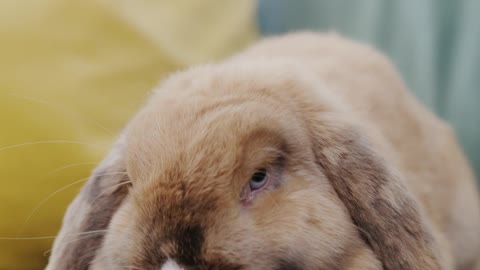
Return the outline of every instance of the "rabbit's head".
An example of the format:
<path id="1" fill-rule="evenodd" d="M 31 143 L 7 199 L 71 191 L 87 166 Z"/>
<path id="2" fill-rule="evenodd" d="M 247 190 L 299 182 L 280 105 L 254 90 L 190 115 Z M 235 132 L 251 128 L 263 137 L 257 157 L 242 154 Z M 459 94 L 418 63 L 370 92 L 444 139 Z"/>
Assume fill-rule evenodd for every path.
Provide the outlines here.
<path id="1" fill-rule="evenodd" d="M 233 61 L 222 64 L 199 67 L 174 75 L 164 83 L 126 128 L 113 151 L 99 167 L 67 213 L 62 231 L 56 242 L 49 269 L 331 269 L 438 269 L 432 237 L 415 201 L 389 164 L 371 143 L 363 128 L 344 116 L 342 103 L 321 90 L 325 87 L 299 69 L 283 69 L 276 65 Z M 72 242 L 68 238 L 78 238 L 78 233 L 106 230 L 104 235 L 88 237 Z"/>

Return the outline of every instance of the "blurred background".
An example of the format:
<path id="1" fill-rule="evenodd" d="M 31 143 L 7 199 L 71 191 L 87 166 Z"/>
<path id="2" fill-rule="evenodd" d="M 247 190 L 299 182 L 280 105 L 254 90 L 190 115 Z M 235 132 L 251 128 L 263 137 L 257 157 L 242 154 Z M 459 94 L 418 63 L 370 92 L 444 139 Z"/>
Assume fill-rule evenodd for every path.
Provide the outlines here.
<path id="1" fill-rule="evenodd" d="M 64 211 L 95 165 L 107 152 L 117 133 L 144 101 L 151 89 L 167 74 L 187 66 L 221 59 L 243 48 L 262 36 L 300 30 L 336 31 L 357 40 L 367 42 L 389 56 L 400 71 L 408 86 L 423 103 L 453 126 L 476 172 L 480 175 L 480 31 L 480 0 L 413 0 L 393 1 L 371 0 L 356 1 L 342 0 L 201 0 L 81 0 L 0 0 L 0 269 L 42 269 L 46 264 L 53 239 L 59 228 Z"/>

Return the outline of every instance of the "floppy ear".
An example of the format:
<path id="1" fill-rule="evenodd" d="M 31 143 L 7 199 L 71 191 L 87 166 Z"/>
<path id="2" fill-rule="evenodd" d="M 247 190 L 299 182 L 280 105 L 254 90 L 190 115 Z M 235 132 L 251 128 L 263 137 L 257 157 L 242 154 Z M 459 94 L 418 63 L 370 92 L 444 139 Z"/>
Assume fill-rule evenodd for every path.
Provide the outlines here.
<path id="1" fill-rule="evenodd" d="M 47 270 L 71 270 L 88 269 L 90 264 L 94 258 L 97 250 L 101 245 L 105 231 L 114 213 L 119 207 L 128 192 L 128 179 L 123 162 L 124 144 L 124 139 L 122 136 L 114 146 L 112 150 L 93 172 L 91 177 L 71 204 L 68 209 L 64 218 L 62 227 L 55 241 L 47 268 Z"/>
<path id="2" fill-rule="evenodd" d="M 340 125 L 338 121 L 311 124 L 311 133 L 315 157 L 337 194 L 348 210 L 354 224 L 358 227 L 360 234 L 370 246 L 386 270 L 399 270 L 420 269 L 425 270 L 442 269 L 439 261 L 437 248 L 427 221 L 420 211 L 419 205 L 407 189 L 402 179 L 390 168 L 388 162 L 382 159 L 380 154 L 374 152 L 366 137 L 359 128 L 356 128 L 349 124 Z"/>

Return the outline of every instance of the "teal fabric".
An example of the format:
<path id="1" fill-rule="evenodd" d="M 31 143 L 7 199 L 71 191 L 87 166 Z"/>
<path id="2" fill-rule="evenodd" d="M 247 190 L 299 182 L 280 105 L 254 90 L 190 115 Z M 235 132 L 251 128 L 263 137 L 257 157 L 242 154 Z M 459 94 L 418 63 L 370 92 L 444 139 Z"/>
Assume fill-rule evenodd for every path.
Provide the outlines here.
<path id="1" fill-rule="evenodd" d="M 382 51 L 390 57 L 402 74 L 409 87 L 421 101 L 453 126 L 478 176 L 480 175 L 480 85 L 480 17 L 477 13 L 480 9 L 480 1 L 474 0 L 457 1 L 445 0 L 408 0 L 396 1 L 374 0 L 353 1 L 349 0 L 259 0 L 258 15 L 259 28 L 263 34 L 274 34 L 297 30 L 334 30 L 352 38 L 369 43 Z"/>

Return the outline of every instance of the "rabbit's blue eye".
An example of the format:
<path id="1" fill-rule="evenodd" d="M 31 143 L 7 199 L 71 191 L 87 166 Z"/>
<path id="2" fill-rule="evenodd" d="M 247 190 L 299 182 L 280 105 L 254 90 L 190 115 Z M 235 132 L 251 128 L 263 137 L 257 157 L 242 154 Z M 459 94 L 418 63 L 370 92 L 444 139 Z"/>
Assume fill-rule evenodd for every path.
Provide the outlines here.
<path id="1" fill-rule="evenodd" d="M 267 172 L 266 169 L 259 169 L 252 175 L 249 183 L 251 192 L 252 191 L 258 190 L 260 189 L 266 185 L 268 178 Z"/>

